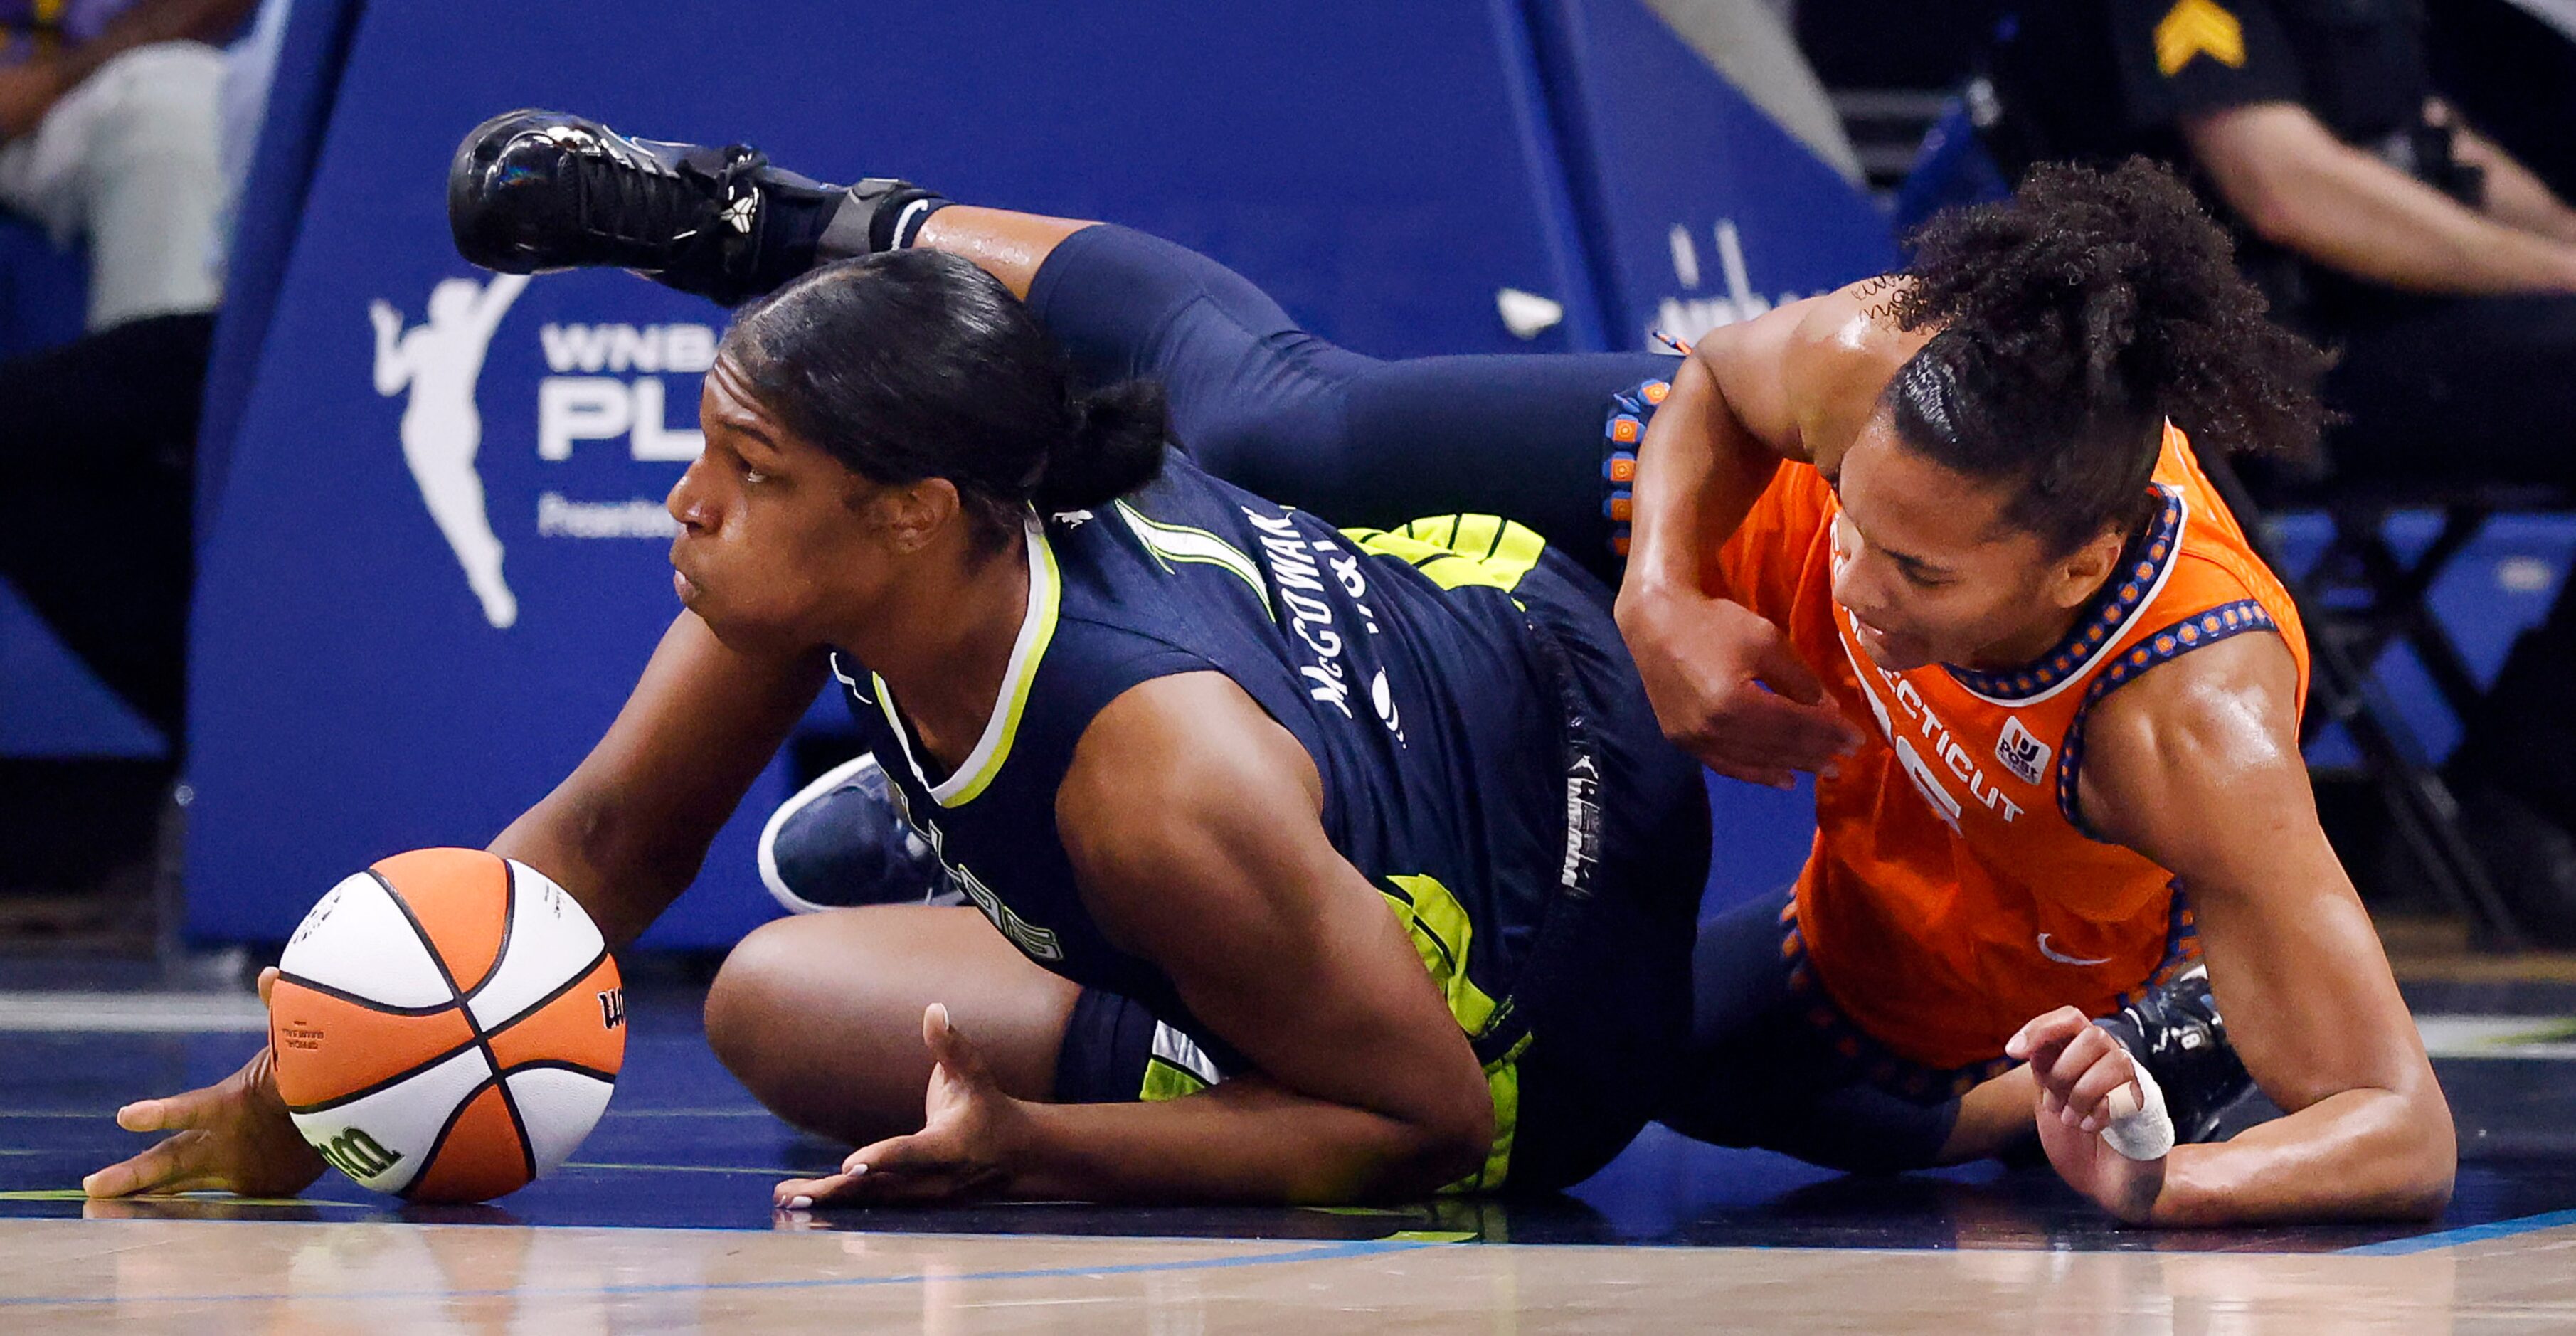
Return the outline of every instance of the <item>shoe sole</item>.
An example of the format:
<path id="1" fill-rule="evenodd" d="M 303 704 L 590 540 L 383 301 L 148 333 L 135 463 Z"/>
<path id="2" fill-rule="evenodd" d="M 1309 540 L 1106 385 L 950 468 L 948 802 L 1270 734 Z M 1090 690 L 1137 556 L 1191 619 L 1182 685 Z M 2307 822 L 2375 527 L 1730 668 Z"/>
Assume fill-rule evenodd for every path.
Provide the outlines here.
<path id="1" fill-rule="evenodd" d="M 787 886 L 776 865 L 775 844 L 787 819 L 856 776 L 882 767 L 872 753 L 864 753 L 823 773 L 779 806 L 764 823 L 757 844 L 757 864 L 761 880 L 775 899 L 791 913 L 808 914 L 849 907 L 819 904 L 802 898 Z"/>

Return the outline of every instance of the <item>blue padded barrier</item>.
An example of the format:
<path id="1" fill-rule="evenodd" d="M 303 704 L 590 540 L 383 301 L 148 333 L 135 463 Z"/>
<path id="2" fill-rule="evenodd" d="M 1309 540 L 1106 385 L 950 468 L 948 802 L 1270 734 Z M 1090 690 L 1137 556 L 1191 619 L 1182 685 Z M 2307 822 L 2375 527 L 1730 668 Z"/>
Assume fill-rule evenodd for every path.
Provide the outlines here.
<path id="1" fill-rule="evenodd" d="M 223 492 L 233 447 L 291 249 L 296 238 L 319 145 L 335 101 L 351 35 L 364 8 L 364 0 L 292 0 L 282 34 L 260 130 L 237 207 L 235 230 L 227 265 L 227 289 L 211 348 L 197 459 L 197 532 L 201 540 L 212 531 L 213 505 Z"/>
<path id="2" fill-rule="evenodd" d="M 1613 348 L 1648 349 L 1652 331 L 1695 340 L 1705 329 L 1885 271 L 1898 261 L 1885 219 L 1866 199 L 1731 86 L 1638 0 L 1524 0 L 1539 61 Z"/>

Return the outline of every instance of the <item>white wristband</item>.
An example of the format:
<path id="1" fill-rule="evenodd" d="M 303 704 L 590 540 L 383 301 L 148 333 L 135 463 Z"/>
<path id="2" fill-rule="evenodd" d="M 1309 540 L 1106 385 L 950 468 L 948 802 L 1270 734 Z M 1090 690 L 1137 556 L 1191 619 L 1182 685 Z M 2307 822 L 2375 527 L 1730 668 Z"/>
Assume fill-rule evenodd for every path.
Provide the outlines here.
<path id="1" fill-rule="evenodd" d="M 2136 1087 L 2144 1099 L 2132 1095 L 2128 1084 L 2115 1088 L 2105 1100 L 2112 1119 L 2099 1135 L 2117 1153 L 2135 1162 L 2162 1159 L 2175 1147 L 2175 1129 L 2158 1083 L 2142 1064 L 2132 1061 Z"/>

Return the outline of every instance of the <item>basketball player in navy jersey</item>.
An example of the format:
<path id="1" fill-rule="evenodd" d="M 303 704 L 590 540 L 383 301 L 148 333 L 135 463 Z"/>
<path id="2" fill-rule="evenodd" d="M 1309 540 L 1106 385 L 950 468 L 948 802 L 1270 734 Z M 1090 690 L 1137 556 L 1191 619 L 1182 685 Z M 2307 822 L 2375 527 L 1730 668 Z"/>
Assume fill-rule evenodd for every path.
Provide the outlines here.
<path id="1" fill-rule="evenodd" d="M 1688 1025 L 1690 931 L 1710 845 L 1697 767 L 1663 740 L 1611 617 L 1609 591 L 1525 528 L 1474 515 L 1350 532 L 1221 482 L 1166 448 L 1162 391 L 1140 382 L 1077 393 L 1064 354 L 1005 285 L 961 257 L 908 249 L 809 272 L 738 317 L 704 386 L 705 450 L 670 495 L 679 617 L 608 735 L 571 777 L 491 844 L 563 883 L 617 946 L 633 940 L 691 881 L 712 837 L 823 684 L 837 677 L 899 800 L 973 907 L 873 906 L 779 920 L 735 948 L 706 1003 L 710 1043 L 752 1091 L 790 1123 L 859 1145 L 838 1175 L 778 1185 L 781 1205 L 994 1196 L 1169 1201 L 1341 1202 L 1575 1183 L 1619 1151 L 1649 1116 Z M 291 1193 L 321 1170 L 288 1127 L 262 1054 L 220 1087 L 124 1109 L 125 1126 L 179 1135 L 90 1179 L 93 1194 L 202 1188 Z"/>

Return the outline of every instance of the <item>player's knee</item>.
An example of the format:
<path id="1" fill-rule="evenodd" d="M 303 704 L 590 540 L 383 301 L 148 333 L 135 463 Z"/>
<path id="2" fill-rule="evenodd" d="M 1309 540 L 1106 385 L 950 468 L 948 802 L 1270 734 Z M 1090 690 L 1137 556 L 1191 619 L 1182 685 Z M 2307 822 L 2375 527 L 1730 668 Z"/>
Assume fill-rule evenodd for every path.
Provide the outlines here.
<path id="1" fill-rule="evenodd" d="M 710 987 L 704 1009 L 705 1029 L 710 1046 L 728 1069 L 757 1095 L 780 1064 L 774 1058 L 781 1044 L 791 1042 L 795 1007 L 792 996 L 797 976 L 796 961 L 800 954 L 792 919 L 782 919 L 753 930 L 729 953 Z"/>

